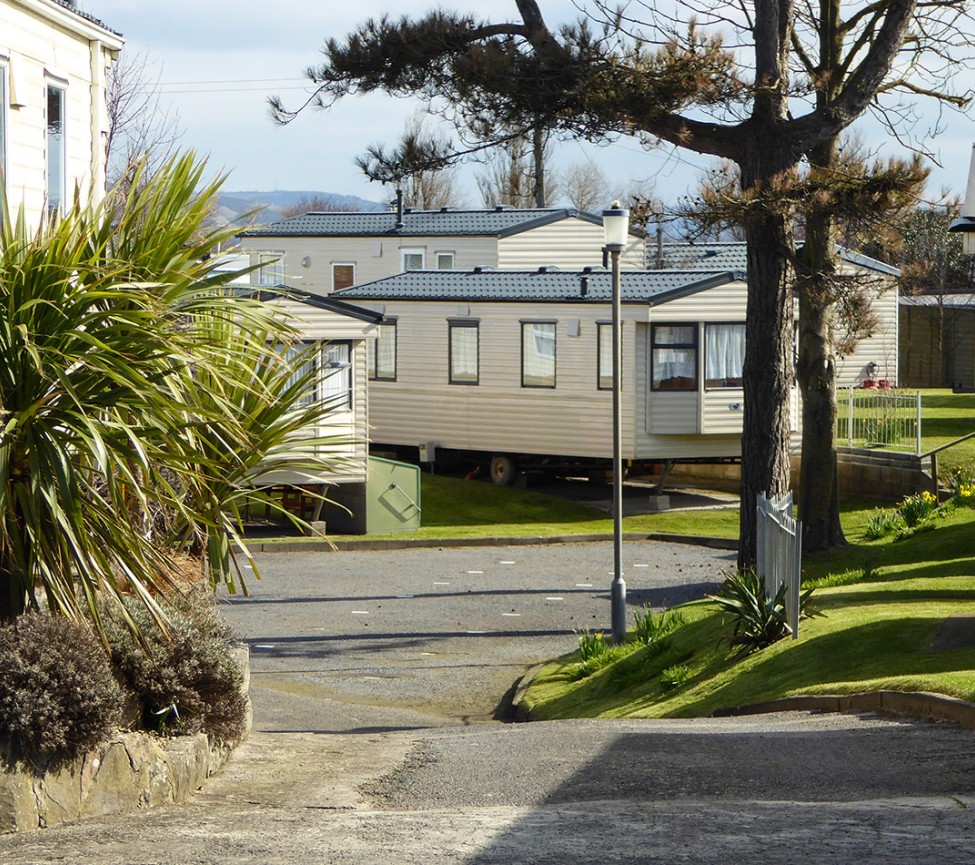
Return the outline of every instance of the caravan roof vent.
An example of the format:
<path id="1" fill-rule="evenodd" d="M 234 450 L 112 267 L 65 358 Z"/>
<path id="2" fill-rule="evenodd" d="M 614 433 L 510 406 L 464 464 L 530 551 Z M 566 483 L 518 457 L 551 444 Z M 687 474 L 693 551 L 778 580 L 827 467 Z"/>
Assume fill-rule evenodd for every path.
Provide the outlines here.
<path id="1" fill-rule="evenodd" d="M 543 265 L 537 268 L 537 273 L 541 274 L 545 273 L 560 272 L 560 267 L 553 265 Z"/>
<path id="2" fill-rule="evenodd" d="M 472 272 L 476 274 L 495 271 L 496 269 L 495 267 L 487 265 L 480 265 L 473 267 Z"/>

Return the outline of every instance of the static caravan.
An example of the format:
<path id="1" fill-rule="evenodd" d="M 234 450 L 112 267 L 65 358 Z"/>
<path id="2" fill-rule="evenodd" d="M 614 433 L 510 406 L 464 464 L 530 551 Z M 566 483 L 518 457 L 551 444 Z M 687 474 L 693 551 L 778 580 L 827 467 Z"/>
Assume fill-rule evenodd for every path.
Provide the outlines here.
<path id="1" fill-rule="evenodd" d="M 861 339 L 851 351 L 836 358 L 837 387 L 857 387 L 874 382 L 883 382 L 895 387 L 898 383 L 899 327 L 899 292 L 896 280 L 901 273 L 897 268 L 857 252 L 837 246 L 841 274 L 858 277 L 858 285 L 870 299 L 870 311 L 876 322 L 876 327 Z M 663 264 L 670 269 L 693 270 L 708 270 L 723 269 L 747 272 L 746 245 L 742 242 L 665 243 L 661 249 Z"/>
<path id="2" fill-rule="evenodd" d="M 258 481 L 262 486 L 309 486 L 363 484 L 367 478 L 368 437 L 367 359 L 383 317 L 379 313 L 330 298 L 321 298 L 293 289 L 282 287 L 274 292 L 261 293 L 258 297 L 275 310 L 299 333 L 301 343 L 320 343 L 320 353 L 315 357 L 321 371 L 316 393 L 308 395 L 310 399 L 320 399 L 335 407 L 323 419 L 317 432 L 322 442 L 322 454 L 332 459 L 329 471 L 320 475 L 294 470 L 266 472 Z"/>
<path id="3" fill-rule="evenodd" d="M 611 456 L 612 430 L 611 276 L 606 270 L 589 268 L 572 272 L 543 268 L 533 271 L 410 272 L 342 291 L 336 297 L 371 307 L 385 316 L 370 367 L 370 419 L 376 446 L 439 448 L 468 452 L 492 465 L 492 475 L 499 483 L 512 480 L 518 467 L 598 466 Z M 746 292 L 743 274 L 723 271 L 641 271 L 622 273 L 622 339 L 623 455 L 632 461 L 717 460 L 739 457 L 742 420 L 742 370 Z"/>
<path id="4" fill-rule="evenodd" d="M 601 263 L 605 240 L 601 215 L 566 208 L 522 209 L 500 206 L 491 209 L 461 210 L 453 208 L 425 211 L 406 208 L 399 212 L 312 212 L 241 232 L 242 245 L 251 253 L 253 265 L 260 265 L 254 280 L 267 286 L 285 282 L 320 296 L 406 271 L 439 270 L 470 270 L 478 266 L 518 271 L 545 265 L 576 269 Z M 622 266 L 627 269 L 644 268 L 645 240 L 633 233 L 622 255 Z"/>

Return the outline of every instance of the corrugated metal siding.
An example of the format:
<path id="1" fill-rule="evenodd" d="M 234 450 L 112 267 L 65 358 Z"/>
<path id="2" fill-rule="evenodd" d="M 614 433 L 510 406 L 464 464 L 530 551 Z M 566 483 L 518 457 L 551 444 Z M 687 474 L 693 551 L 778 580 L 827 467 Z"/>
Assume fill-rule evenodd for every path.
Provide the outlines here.
<path id="1" fill-rule="evenodd" d="M 871 336 L 860 341 L 851 355 L 837 359 L 837 387 L 855 386 L 868 377 L 867 365 L 872 362 L 879 366 L 873 378 L 890 380 L 892 385 L 897 385 L 899 372 L 898 365 L 898 293 L 895 283 L 886 280 L 887 289 L 872 300 L 871 309 L 878 319 L 878 328 Z"/>
<path id="2" fill-rule="evenodd" d="M 387 302 L 386 313 L 397 317 L 397 382 L 371 382 L 372 440 L 399 445 L 433 441 L 444 447 L 502 452 L 547 453 L 610 457 L 612 435 L 611 392 L 597 390 L 597 321 L 609 321 L 610 310 L 558 304 L 470 304 L 459 308 L 455 304 Z M 555 389 L 521 387 L 521 320 L 557 321 L 557 385 Z M 447 320 L 458 315 L 479 319 L 479 385 L 448 385 Z M 635 306 L 624 324 L 624 357 L 631 358 L 634 352 L 634 317 L 643 311 Z M 624 368 L 624 417 L 633 418 L 632 362 Z M 632 455 L 634 439 L 632 422 L 624 430 L 623 451 Z M 570 335 L 578 321 L 578 337 Z"/>
<path id="3" fill-rule="evenodd" d="M 945 310 L 945 333 L 943 341 L 943 350 L 948 359 L 944 367 L 938 349 L 937 335 L 939 315 L 936 307 L 905 307 L 900 310 L 901 333 L 900 360 L 901 384 L 906 387 L 942 387 L 956 385 L 975 387 L 975 312 L 968 310 Z"/>
<path id="4" fill-rule="evenodd" d="M 318 427 L 318 435 L 322 440 L 318 454 L 335 457 L 334 470 L 325 475 L 313 477 L 302 474 L 276 472 L 261 479 L 266 483 L 351 483 L 364 482 L 366 478 L 369 434 L 368 415 L 367 350 L 370 340 L 376 336 L 376 325 L 293 301 L 276 300 L 271 303 L 286 313 L 291 324 L 307 339 L 353 341 L 353 406 L 351 412 L 335 412 L 326 417 Z"/>
<path id="5" fill-rule="evenodd" d="M 588 266 L 601 266 L 604 241 L 603 227 L 575 218 L 571 218 L 498 240 L 498 268 L 506 270 L 530 270 L 543 265 L 554 265 L 566 270 L 579 269 Z M 621 258 L 621 266 L 630 269 L 644 269 L 645 243 L 642 239 L 632 238 Z"/>
<path id="6" fill-rule="evenodd" d="M 704 391 L 702 402 L 702 432 L 709 434 L 741 434 L 743 422 L 743 411 L 744 393 L 742 389 L 722 389 Z"/>
<path id="7" fill-rule="evenodd" d="M 497 239 L 492 237 L 326 238 L 249 237 L 244 239 L 244 246 L 248 252 L 284 252 L 285 283 L 315 294 L 326 295 L 332 292 L 332 264 L 356 264 L 355 281 L 359 284 L 401 273 L 401 249 L 423 249 L 426 254 L 426 267 L 435 269 L 437 252 L 454 252 L 454 270 L 469 270 L 477 266 L 497 266 Z M 307 258 L 310 266 L 304 267 L 301 262 Z"/>

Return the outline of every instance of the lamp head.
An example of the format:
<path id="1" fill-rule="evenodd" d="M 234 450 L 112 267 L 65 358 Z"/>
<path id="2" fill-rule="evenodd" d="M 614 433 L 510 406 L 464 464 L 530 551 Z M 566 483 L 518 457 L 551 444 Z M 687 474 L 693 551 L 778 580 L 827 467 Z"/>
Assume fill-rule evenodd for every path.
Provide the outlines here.
<path id="1" fill-rule="evenodd" d="M 619 200 L 613 202 L 609 209 L 602 211 L 604 231 L 604 240 L 607 247 L 612 246 L 621 247 L 625 245 L 628 237 L 630 211 L 622 206 Z"/>

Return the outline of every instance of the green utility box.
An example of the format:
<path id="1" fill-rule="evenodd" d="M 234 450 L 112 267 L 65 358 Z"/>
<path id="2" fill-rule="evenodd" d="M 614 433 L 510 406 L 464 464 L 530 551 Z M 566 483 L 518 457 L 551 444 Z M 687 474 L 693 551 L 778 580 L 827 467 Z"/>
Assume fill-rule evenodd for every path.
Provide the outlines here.
<path id="1" fill-rule="evenodd" d="M 368 473 L 366 503 L 367 534 L 414 530 L 421 527 L 421 479 L 419 466 L 371 456 L 368 461 Z"/>
<path id="2" fill-rule="evenodd" d="M 367 481 L 363 483 L 333 485 L 327 491 L 328 503 L 323 507 L 322 518 L 326 524 L 326 534 L 375 534 L 419 529 L 421 523 L 420 472 L 419 466 L 371 456 L 367 466 Z"/>

